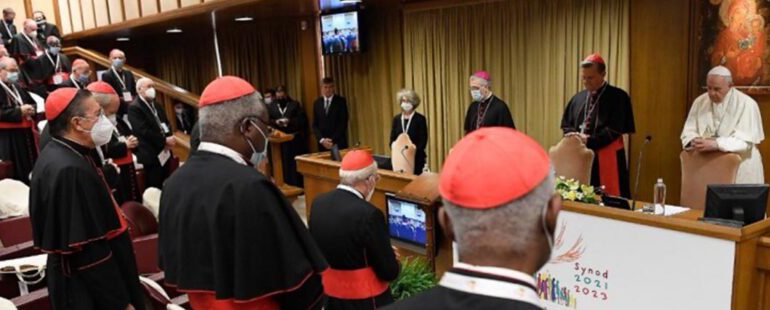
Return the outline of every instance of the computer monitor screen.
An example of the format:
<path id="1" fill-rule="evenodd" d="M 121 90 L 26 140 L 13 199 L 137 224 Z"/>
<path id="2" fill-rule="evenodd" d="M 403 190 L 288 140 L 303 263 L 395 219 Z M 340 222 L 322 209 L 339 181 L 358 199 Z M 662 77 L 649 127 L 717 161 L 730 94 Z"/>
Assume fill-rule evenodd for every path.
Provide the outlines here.
<path id="1" fill-rule="evenodd" d="M 766 184 L 733 184 L 729 185 L 708 185 L 706 197 L 706 205 L 704 213 L 704 218 L 716 218 L 739 221 L 747 225 L 763 220 L 766 216 L 766 210 L 769 186 Z"/>
<path id="2" fill-rule="evenodd" d="M 389 232 L 391 238 L 419 246 L 423 247 L 427 247 L 426 218 L 426 214 L 419 204 L 404 200 L 399 199 L 392 195 L 386 195 L 388 216 Z"/>

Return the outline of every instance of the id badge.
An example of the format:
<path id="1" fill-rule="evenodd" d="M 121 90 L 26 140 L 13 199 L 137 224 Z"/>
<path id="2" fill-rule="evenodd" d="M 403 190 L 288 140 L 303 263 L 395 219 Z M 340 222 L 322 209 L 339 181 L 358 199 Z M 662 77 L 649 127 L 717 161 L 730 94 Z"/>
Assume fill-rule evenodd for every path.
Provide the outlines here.
<path id="1" fill-rule="evenodd" d="M 44 53 L 43 51 L 37 50 L 36 53 L 36 57 L 39 57 L 43 55 Z"/>
<path id="2" fill-rule="evenodd" d="M 128 102 L 134 101 L 133 100 L 132 95 L 129 91 L 125 91 L 121 94 L 123 94 L 123 101 Z"/>
<path id="3" fill-rule="evenodd" d="M 63 81 L 63 79 L 61 75 L 59 74 L 57 74 L 53 76 L 53 81 L 55 85 L 60 85 Z"/>
<path id="4" fill-rule="evenodd" d="M 119 136 L 118 139 L 119 142 L 122 143 L 126 143 L 127 141 L 126 137 L 122 136 Z"/>
<path id="5" fill-rule="evenodd" d="M 165 123 L 161 123 L 161 126 L 164 133 L 166 134 L 170 133 L 170 130 L 167 124 Z"/>

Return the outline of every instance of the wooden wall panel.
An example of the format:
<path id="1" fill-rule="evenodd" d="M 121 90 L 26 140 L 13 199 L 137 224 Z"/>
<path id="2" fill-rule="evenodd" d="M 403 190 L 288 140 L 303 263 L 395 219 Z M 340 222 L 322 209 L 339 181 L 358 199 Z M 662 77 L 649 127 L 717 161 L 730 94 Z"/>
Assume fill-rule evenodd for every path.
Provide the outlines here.
<path id="1" fill-rule="evenodd" d="M 123 13 L 124 9 L 122 5 L 122 0 L 106 0 L 108 1 L 109 13 L 110 22 L 112 23 L 116 23 L 121 22 L 124 20 Z"/>
<path id="2" fill-rule="evenodd" d="M 636 135 L 632 137 L 631 172 L 633 183 L 639 148 L 647 134 L 653 136 L 652 142 L 647 146 L 640 180 L 638 200 L 652 201 L 652 192 L 656 178 L 662 177 L 667 185 L 667 203 L 678 203 L 681 184 L 681 177 L 679 157 L 681 146 L 679 138 L 687 113 L 688 73 L 688 60 L 689 14 L 689 1 L 649 0 L 631 0 L 631 17 L 630 21 L 631 41 L 631 84 L 630 91 L 636 122 Z"/>
<path id="3" fill-rule="evenodd" d="M 108 4 L 108 0 L 93 0 L 94 4 L 94 8 L 96 16 L 96 25 L 97 27 L 109 25 L 110 23 L 110 13 Z"/>
<path id="4" fill-rule="evenodd" d="M 69 13 L 69 1 L 65 0 L 58 0 L 59 7 L 60 17 L 62 21 L 59 26 L 63 33 L 69 33 L 73 32 L 72 28 L 71 17 Z"/>
<path id="5" fill-rule="evenodd" d="M 140 16 L 140 5 L 139 0 L 123 0 L 124 6 L 125 15 L 125 20 L 128 20 L 141 17 Z"/>
<path id="6" fill-rule="evenodd" d="M 160 0 L 160 6 L 161 4 L 160 11 L 163 12 L 170 11 L 179 8 L 178 5 L 179 4 L 177 0 Z"/>
<path id="7" fill-rule="evenodd" d="M 69 8 L 71 16 L 72 24 L 72 31 L 75 32 L 84 30 L 83 27 L 83 20 L 81 14 L 81 7 L 80 0 L 61 0 L 69 2 Z"/>
<path id="8" fill-rule="evenodd" d="M 198 4 L 202 3 L 204 1 L 200 0 L 181 0 L 182 7 Z"/>
<path id="9" fill-rule="evenodd" d="M 96 27 L 96 20 L 95 18 L 93 0 L 79 0 L 81 4 L 82 9 L 83 23 L 83 30 L 91 29 Z"/>
<path id="10" fill-rule="evenodd" d="M 33 11 L 42 11 L 46 17 L 47 21 L 54 24 L 61 25 L 59 20 L 56 17 L 54 6 L 54 0 L 31 0 L 32 8 Z M 60 26 L 59 29 L 62 30 Z"/>
<path id="11" fill-rule="evenodd" d="M 158 12 L 158 5 L 157 0 L 140 0 L 141 4 L 141 16 L 143 17 L 151 15 L 159 13 Z"/>

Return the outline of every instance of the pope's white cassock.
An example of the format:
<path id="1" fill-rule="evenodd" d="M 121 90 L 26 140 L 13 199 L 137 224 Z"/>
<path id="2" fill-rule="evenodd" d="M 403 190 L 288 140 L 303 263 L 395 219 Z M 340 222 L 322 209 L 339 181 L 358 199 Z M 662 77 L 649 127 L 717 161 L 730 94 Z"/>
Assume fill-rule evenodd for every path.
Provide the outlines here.
<path id="1" fill-rule="evenodd" d="M 713 103 L 706 92 L 694 101 L 685 124 L 681 137 L 682 144 L 685 148 L 694 138 L 716 138 L 719 150 L 723 152 L 732 152 L 741 156 L 742 160 L 737 173 L 736 183 L 743 184 L 764 184 L 764 177 L 762 159 L 757 146 L 764 138 L 761 115 L 756 101 L 733 87 L 730 88 L 722 103 L 718 104 Z"/>

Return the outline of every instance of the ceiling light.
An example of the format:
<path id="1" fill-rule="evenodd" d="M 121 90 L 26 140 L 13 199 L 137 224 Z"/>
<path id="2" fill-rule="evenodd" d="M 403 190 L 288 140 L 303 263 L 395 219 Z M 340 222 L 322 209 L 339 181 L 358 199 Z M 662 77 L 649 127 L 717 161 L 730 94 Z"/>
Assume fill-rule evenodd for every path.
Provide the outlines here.
<path id="1" fill-rule="evenodd" d="M 121 42 L 125 42 L 130 41 L 130 38 L 126 37 L 119 37 L 115 40 Z"/>
<path id="2" fill-rule="evenodd" d="M 242 17 L 238 17 L 234 19 L 235 21 L 240 22 L 246 22 L 253 21 L 253 19 L 252 17 L 244 16 Z"/>
<path id="3" fill-rule="evenodd" d="M 341 3 L 360 3 L 363 1 L 361 0 L 340 0 Z"/>
<path id="4" fill-rule="evenodd" d="M 183 31 L 181 29 L 177 28 L 172 28 L 165 31 L 168 33 L 182 33 Z"/>

